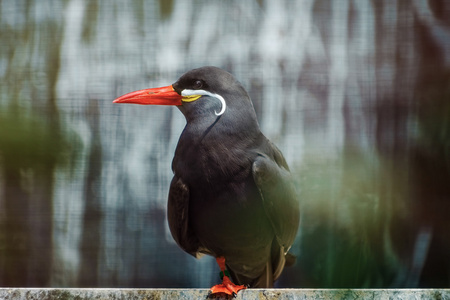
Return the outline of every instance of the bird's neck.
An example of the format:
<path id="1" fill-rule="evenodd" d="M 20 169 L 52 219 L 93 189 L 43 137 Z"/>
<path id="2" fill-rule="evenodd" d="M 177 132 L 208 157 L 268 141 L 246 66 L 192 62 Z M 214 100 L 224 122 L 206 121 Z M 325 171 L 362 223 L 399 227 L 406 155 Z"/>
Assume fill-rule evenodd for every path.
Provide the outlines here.
<path id="1" fill-rule="evenodd" d="M 255 113 L 249 114 L 248 113 L 241 115 L 242 111 L 238 110 L 228 109 L 223 115 L 217 116 L 213 114 L 208 114 L 210 116 L 188 120 L 182 136 L 185 135 L 192 141 L 200 143 L 204 140 L 209 141 L 217 140 L 221 143 L 234 143 L 239 142 L 242 140 L 251 140 L 260 134 L 260 130 Z"/>
<path id="2" fill-rule="evenodd" d="M 239 170 L 239 166 L 249 159 L 244 155 L 250 155 L 252 149 L 256 149 L 264 138 L 259 128 L 256 118 L 240 118 L 238 122 L 233 118 L 227 118 L 226 114 L 215 118 L 215 120 L 208 123 L 203 120 L 202 122 L 188 122 L 179 140 L 172 166 L 175 172 L 182 174 L 187 178 L 195 175 L 190 174 L 191 170 L 203 170 L 203 172 L 211 172 L 215 174 L 210 176 L 211 178 L 215 176 L 224 176 L 224 174 L 232 175 L 231 170 Z"/>

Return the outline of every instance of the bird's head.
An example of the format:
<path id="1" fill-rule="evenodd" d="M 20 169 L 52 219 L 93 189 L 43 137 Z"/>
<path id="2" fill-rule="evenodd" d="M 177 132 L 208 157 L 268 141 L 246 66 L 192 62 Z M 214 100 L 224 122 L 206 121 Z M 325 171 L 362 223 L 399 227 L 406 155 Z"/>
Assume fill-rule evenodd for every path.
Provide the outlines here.
<path id="1" fill-rule="evenodd" d="M 226 112 L 228 107 L 233 107 L 238 108 L 244 106 L 252 106 L 249 96 L 240 83 L 229 73 L 219 68 L 208 66 L 189 71 L 180 77 L 174 84 L 163 87 L 146 89 L 133 92 L 124 95 L 114 100 L 113 103 L 131 103 L 145 105 L 173 105 L 178 106 L 185 116 L 193 115 L 211 114 L 212 110 L 216 116 L 221 116 Z"/>

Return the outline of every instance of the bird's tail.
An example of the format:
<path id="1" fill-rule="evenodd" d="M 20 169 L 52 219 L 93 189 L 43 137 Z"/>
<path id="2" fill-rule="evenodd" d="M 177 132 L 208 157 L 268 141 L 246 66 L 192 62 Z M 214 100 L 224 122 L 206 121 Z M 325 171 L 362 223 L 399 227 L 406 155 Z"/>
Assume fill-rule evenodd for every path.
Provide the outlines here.
<path id="1" fill-rule="evenodd" d="M 285 261 L 286 259 L 285 266 L 286 267 L 290 267 L 294 265 L 296 261 L 296 256 L 288 252 L 285 256 Z"/>
<path id="2" fill-rule="evenodd" d="M 246 284 L 253 288 L 272 288 L 275 282 L 281 274 L 285 266 L 291 266 L 296 262 L 296 257 L 290 253 L 285 254 L 285 249 L 279 245 L 275 239 L 272 245 L 271 260 L 267 261 L 265 268 L 261 275 L 253 280 L 244 276 L 231 272 L 232 279 L 236 283 L 242 284 Z"/>
<path id="3" fill-rule="evenodd" d="M 253 279 L 236 273 L 232 271 L 230 271 L 231 276 L 234 283 L 243 284 L 249 286 L 247 287 L 256 288 L 272 288 L 274 283 L 274 279 L 273 275 L 272 264 L 268 261 L 265 266 L 264 270 L 259 277 Z"/>
<path id="4" fill-rule="evenodd" d="M 272 267 L 272 263 L 268 262 L 267 261 L 265 269 L 261 275 L 257 279 L 252 282 L 251 287 L 256 288 L 273 288 L 274 282 L 275 281 L 274 277 L 274 273 Z"/>
<path id="5" fill-rule="evenodd" d="M 258 288 L 272 288 L 275 281 L 279 278 L 285 266 L 291 266 L 296 262 L 296 257 L 290 253 L 285 253 L 286 250 L 278 244 L 275 238 L 272 244 L 271 256 L 271 260 L 267 262 L 264 272 L 251 284 L 251 287 Z"/>

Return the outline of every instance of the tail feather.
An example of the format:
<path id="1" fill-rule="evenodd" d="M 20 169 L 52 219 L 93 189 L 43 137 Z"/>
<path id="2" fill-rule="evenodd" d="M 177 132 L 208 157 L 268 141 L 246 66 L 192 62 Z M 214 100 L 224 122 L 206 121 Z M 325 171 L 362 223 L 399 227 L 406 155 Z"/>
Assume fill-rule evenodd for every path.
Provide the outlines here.
<path id="1" fill-rule="evenodd" d="M 273 288 L 274 282 L 273 272 L 272 268 L 272 264 L 268 261 L 264 270 L 262 274 L 256 279 L 252 282 L 250 286 L 254 288 Z"/>
<path id="2" fill-rule="evenodd" d="M 296 261 L 296 256 L 288 252 L 285 256 L 285 261 L 286 259 L 285 265 L 286 267 L 290 267 L 294 265 Z"/>
<path id="3" fill-rule="evenodd" d="M 296 262 L 296 257 L 290 253 L 285 253 L 285 249 L 279 245 L 275 239 L 272 244 L 271 255 L 271 259 L 267 262 L 265 267 L 261 275 L 256 278 L 250 278 L 240 274 L 234 272 L 228 268 L 234 283 L 248 285 L 253 288 L 271 288 L 274 286 L 274 282 L 278 279 L 282 272 L 285 266 L 291 266 Z"/>

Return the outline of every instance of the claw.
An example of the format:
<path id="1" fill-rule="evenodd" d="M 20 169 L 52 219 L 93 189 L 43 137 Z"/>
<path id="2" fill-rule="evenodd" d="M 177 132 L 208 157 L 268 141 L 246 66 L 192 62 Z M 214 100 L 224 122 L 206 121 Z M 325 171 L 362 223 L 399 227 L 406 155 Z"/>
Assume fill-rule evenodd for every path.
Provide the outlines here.
<path id="1" fill-rule="evenodd" d="M 210 293 L 212 295 L 220 294 L 221 293 L 232 296 L 233 297 L 237 297 L 237 292 L 238 292 L 243 289 L 247 288 L 243 285 L 236 285 L 232 283 L 228 276 L 224 276 L 222 284 L 220 284 L 216 285 L 211 288 Z"/>
<path id="2" fill-rule="evenodd" d="M 219 266 L 221 270 L 222 283 L 214 286 L 210 289 L 210 295 L 213 296 L 217 294 L 225 294 L 233 297 L 237 297 L 237 294 L 240 290 L 248 288 L 246 286 L 242 285 L 236 285 L 230 280 L 228 271 L 226 270 L 225 259 L 224 257 L 217 257 L 216 259 Z"/>

